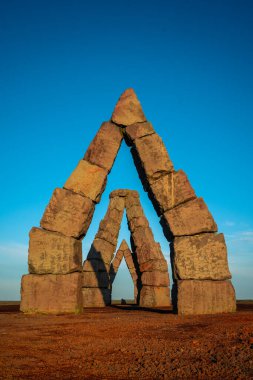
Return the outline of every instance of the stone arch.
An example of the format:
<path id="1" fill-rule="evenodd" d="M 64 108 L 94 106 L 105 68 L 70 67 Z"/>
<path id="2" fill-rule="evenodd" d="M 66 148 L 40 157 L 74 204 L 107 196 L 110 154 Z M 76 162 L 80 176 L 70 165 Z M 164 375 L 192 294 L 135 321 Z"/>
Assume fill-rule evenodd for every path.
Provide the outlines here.
<path id="1" fill-rule="evenodd" d="M 134 300 L 136 304 L 137 302 L 138 290 L 138 277 L 139 277 L 136 269 L 133 257 L 133 254 L 128 245 L 126 241 L 126 240 L 123 239 L 111 263 L 110 268 L 109 277 L 110 275 L 110 283 L 111 289 L 121 263 L 123 258 L 124 258 L 128 269 L 132 279 L 134 286 Z"/>
<path id="2" fill-rule="evenodd" d="M 114 274 L 109 272 L 113 270 L 112 264 L 114 253 L 116 249 L 118 237 L 124 209 L 126 209 L 126 213 L 129 229 L 131 236 L 132 256 L 136 274 L 137 274 L 137 287 L 136 302 L 143 307 L 170 306 L 169 282 L 168 267 L 161 250 L 160 244 L 155 242 L 153 234 L 141 205 L 138 192 L 124 189 L 113 191 L 110 195 L 110 200 L 108 208 L 104 218 L 100 223 L 99 228 L 83 266 L 83 282 L 82 286 L 83 302 L 83 307 L 98 307 L 110 304 L 108 296 L 110 287 L 110 277 Z M 127 256 L 128 247 L 123 242 L 121 249 L 125 248 Z M 122 250 L 118 250 L 119 257 Z M 115 263 L 120 262 L 117 258 Z M 107 275 L 107 282 L 104 280 Z"/>
<path id="3" fill-rule="evenodd" d="M 217 234 L 217 226 L 203 199 L 196 196 L 184 172 L 175 170 L 163 142 L 145 116 L 133 89 L 128 89 L 121 96 L 115 108 L 110 121 L 103 123 L 84 156 L 63 187 L 55 190 L 42 218 L 40 232 L 31 230 L 29 248 L 29 275 L 23 276 L 21 287 L 21 310 L 25 312 L 37 311 L 54 312 L 73 312 L 81 309 L 81 294 L 79 290 L 81 275 L 80 265 L 72 266 L 74 258 L 80 255 L 80 240 L 85 236 L 92 218 L 95 206 L 99 201 L 106 185 L 107 176 L 110 172 L 123 138 L 130 145 L 135 164 L 144 188 L 147 192 L 161 220 L 165 235 L 171 244 L 171 252 L 174 277 L 174 298 L 176 307 L 179 313 L 184 314 L 227 312 L 235 311 L 235 293 L 230 280 L 231 276 L 228 269 L 226 246 L 223 234 Z M 72 264 L 56 265 L 52 268 L 40 262 L 39 255 L 44 261 L 57 262 L 56 257 L 65 258 Z M 46 291 L 48 296 L 35 302 L 36 295 Z"/>

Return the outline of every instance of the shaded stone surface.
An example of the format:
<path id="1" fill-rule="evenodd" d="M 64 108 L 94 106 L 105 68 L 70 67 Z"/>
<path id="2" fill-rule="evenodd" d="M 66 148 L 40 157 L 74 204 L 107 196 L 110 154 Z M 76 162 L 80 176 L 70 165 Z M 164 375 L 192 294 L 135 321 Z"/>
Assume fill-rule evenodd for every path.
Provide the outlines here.
<path id="1" fill-rule="evenodd" d="M 81 241 L 70 237 L 66 237 L 58 233 L 48 231 L 33 227 L 30 232 L 28 263 L 29 267 L 29 273 L 42 274 L 64 274 L 82 270 L 82 245 Z"/>
<path id="2" fill-rule="evenodd" d="M 161 177 L 157 180 L 151 183 L 150 184 L 150 189 L 149 194 L 151 199 L 154 203 L 154 205 L 159 215 L 172 208 L 191 199 L 196 198 L 195 192 L 191 186 L 189 181 L 185 173 L 181 170 L 170 173 Z"/>
<path id="3" fill-rule="evenodd" d="M 83 287 L 88 287 L 95 288 L 93 287 L 107 288 L 109 285 L 109 277 L 108 273 L 104 271 L 98 272 L 92 271 L 94 272 L 83 272 L 82 288 Z"/>
<path id="4" fill-rule="evenodd" d="M 106 263 L 101 259 L 88 259 L 90 260 L 85 260 L 83 264 L 83 271 L 86 272 L 109 272 L 110 264 Z"/>
<path id="5" fill-rule="evenodd" d="M 104 240 L 96 238 L 93 242 L 87 257 L 88 260 L 95 259 L 95 260 L 100 259 L 105 263 L 110 264 L 111 261 L 115 250 L 116 246 Z"/>
<path id="6" fill-rule="evenodd" d="M 94 165 L 85 160 L 81 160 L 66 182 L 64 186 L 65 189 L 71 190 L 76 193 L 80 194 L 91 199 L 93 201 L 97 203 L 99 202 L 105 187 L 107 178 L 107 171 L 104 169 L 96 165 Z"/>
<path id="7" fill-rule="evenodd" d="M 139 305 L 142 307 L 163 307 L 170 306 L 171 303 L 170 298 L 169 289 L 170 288 L 166 287 L 165 287 L 143 286 L 140 292 L 140 298 Z"/>
<path id="8" fill-rule="evenodd" d="M 40 223 L 41 227 L 51 231 L 59 232 L 67 236 L 80 237 L 85 235 L 89 227 L 94 211 L 94 203 L 90 199 L 61 188 L 56 188 L 46 209 Z"/>
<path id="9" fill-rule="evenodd" d="M 202 280 L 206 279 L 215 280 L 222 280 L 231 278 L 231 275 L 229 271 L 227 257 L 227 251 L 224 236 L 223 234 L 204 233 L 204 234 L 175 238 L 173 243 L 174 261 L 174 272 L 177 279 L 195 279 Z"/>
<path id="10" fill-rule="evenodd" d="M 115 107 L 114 111 L 112 115 L 112 121 L 117 124 L 127 126 L 135 123 L 147 121 L 141 107 L 141 105 L 133 89 L 129 88 L 121 95 Z"/>
<path id="11" fill-rule="evenodd" d="M 110 122 L 104 122 L 101 126 L 95 137 L 89 146 L 85 154 L 84 159 L 107 170 L 109 172 L 110 172 L 120 147 L 123 138 L 123 134 L 120 128 L 114 124 Z"/>
<path id="12" fill-rule="evenodd" d="M 161 286 L 168 287 L 169 285 L 169 279 L 168 272 L 161 272 L 157 270 L 158 271 L 153 271 L 143 272 L 141 276 L 141 279 L 142 285 L 159 286 L 157 287 Z"/>
<path id="13" fill-rule="evenodd" d="M 96 288 L 91 288 L 85 287 L 87 288 L 82 288 L 83 304 L 83 308 L 90 307 L 104 307 L 111 304 L 111 294 L 110 289 Z"/>
<path id="14" fill-rule="evenodd" d="M 21 301 L 20 310 L 25 313 L 50 313 L 54 314 L 61 313 L 78 313 L 82 311 L 82 297 L 81 293 L 82 277 L 81 273 L 76 272 L 71 274 L 59 275 L 50 274 L 46 275 L 39 275 L 31 274 L 22 276 L 21 289 Z"/>
<path id="15" fill-rule="evenodd" d="M 127 142 L 132 144 L 135 139 L 139 138 L 155 133 L 154 129 L 151 123 L 149 122 L 144 122 L 142 123 L 137 123 L 127 126 L 125 130 L 125 134 Z"/>
<path id="16" fill-rule="evenodd" d="M 139 158 L 142 168 L 143 168 L 149 183 L 159 178 L 160 176 L 172 171 L 173 169 L 173 165 L 170 159 L 167 150 L 160 137 L 157 133 L 135 140 L 135 150 Z"/>
<path id="17" fill-rule="evenodd" d="M 164 217 L 168 230 L 175 236 L 191 235 L 198 234 L 204 232 L 217 232 L 217 226 L 214 220 L 205 203 L 202 198 L 198 198 L 178 206 L 164 213 Z"/>
<path id="18" fill-rule="evenodd" d="M 232 312 L 236 311 L 236 305 L 235 292 L 233 287 L 230 281 L 203 281 L 187 280 L 177 281 L 178 287 L 178 314 L 211 314 L 227 312 Z"/>

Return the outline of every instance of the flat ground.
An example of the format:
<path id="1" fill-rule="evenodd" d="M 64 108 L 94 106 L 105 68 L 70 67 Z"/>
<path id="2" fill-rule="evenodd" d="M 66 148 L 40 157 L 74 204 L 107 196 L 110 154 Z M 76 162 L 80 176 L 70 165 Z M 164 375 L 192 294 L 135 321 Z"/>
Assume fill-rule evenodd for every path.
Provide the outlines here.
<path id="1" fill-rule="evenodd" d="M 0 304 L 0 379 L 138 379 L 253 379 L 253 302 L 239 302 L 237 313 L 231 314 L 179 317 L 167 309 L 151 310 L 142 310 L 129 306 L 114 306 L 101 309 L 86 309 L 82 315 L 60 315 L 56 316 L 40 315 L 24 315 L 18 311 L 18 304 Z"/>

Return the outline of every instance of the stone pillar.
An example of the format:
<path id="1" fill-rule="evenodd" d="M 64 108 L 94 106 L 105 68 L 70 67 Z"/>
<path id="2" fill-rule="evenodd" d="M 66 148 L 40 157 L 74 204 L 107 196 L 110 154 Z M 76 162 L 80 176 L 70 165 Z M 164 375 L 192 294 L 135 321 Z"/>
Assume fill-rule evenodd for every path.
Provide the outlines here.
<path id="1" fill-rule="evenodd" d="M 167 264 L 162 253 L 160 245 L 155 242 L 153 234 L 148 222 L 145 216 L 139 200 L 138 193 L 132 191 L 126 198 L 126 209 L 129 228 L 131 232 L 131 236 L 133 244 L 133 252 L 135 253 L 138 264 L 138 270 L 140 274 L 140 281 L 138 281 L 138 302 L 141 307 L 155 307 L 170 306 L 169 278 Z"/>
<path id="2" fill-rule="evenodd" d="M 104 219 L 100 223 L 99 228 L 89 252 L 87 258 L 83 266 L 83 282 L 82 286 L 83 300 L 83 307 L 102 307 L 111 304 L 110 266 L 113 256 L 116 249 L 118 236 L 123 215 L 125 206 L 125 202 L 124 198 L 116 196 L 112 196 Z"/>

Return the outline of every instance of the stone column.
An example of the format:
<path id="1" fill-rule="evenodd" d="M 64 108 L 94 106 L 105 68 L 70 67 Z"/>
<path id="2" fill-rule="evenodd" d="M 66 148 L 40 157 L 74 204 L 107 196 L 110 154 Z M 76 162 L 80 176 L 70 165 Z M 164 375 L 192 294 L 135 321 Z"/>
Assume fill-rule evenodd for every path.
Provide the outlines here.
<path id="1" fill-rule="evenodd" d="M 99 228 L 83 266 L 83 281 L 82 285 L 83 301 L 83 307 L 102 307 L 110 304 L 111 302 L 110 266 L 114 253 L 116 249 L 118 236 L 123 215 L 125 206 L 125 202 L 124 198 L 116 196 L 111 196 L 109 205 L 105 217 L 100 223 Z"/>

